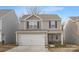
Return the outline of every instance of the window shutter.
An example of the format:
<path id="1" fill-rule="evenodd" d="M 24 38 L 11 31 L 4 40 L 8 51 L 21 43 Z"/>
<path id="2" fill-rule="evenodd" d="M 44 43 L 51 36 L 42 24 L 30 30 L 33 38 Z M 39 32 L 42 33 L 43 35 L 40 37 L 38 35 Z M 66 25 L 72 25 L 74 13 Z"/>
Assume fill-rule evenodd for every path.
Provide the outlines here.
<path id="1" fill-rule="evenodd" d="M 39 30 L 39 21 L 37 21 L 37 27 Z"/>
<path id="2" fill-rule="evenodd" d="M 56 33 L 56 39 L 58 39 L 58 35 Z"/>
<path id="3" fill-rule="evenodd" d="M 57 21 L 55 21 L 55 28 L 57 28 Z"/>
<path id="4" fill-rule="evenodd" d="M 49 28 L 51 28 L 51 21 L 49 21 Z"/>
<path id="5" fill-rule="evenodd" d="M 27 30 L 29 27 L 29 21 L 27 21 Z"/>

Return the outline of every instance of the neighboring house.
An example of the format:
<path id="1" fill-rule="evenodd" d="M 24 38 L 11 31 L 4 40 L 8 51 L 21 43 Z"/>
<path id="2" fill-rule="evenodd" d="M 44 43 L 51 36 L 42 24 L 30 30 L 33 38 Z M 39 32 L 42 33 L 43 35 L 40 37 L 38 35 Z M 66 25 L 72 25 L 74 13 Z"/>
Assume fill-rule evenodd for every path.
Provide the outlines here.
<path id="1" fill-rule="evenodd" d="M 62 30 L 61 19 L 58 15 L 52 14 L 43 14 L 37 15 L 34 14 L 30 15 L 24 15 L 20 18 L 19 31 L 16 32 L 16 43 L 19 45 L 43 45 L 54 44 L 56 42 L 61 42 L 61 36 Z"/>
<path id="2" fill-rule="evenodd" d="M 65 25 L 64 28 L 64 39 L 66 43 L 73 44 L 79 44 L 79 33 L 78 35 L 79 31 L 79 16 L 74 16 L 76 17 L 69 17 L 69 19 Z"/>
<path id="3" fill-rule="evenodd" d="M 14 10 L 0 10 L 0 42 L 3 42 L 4 44 L 15 43 L 16 43 L 16 36 L 15 31 L 16 33 L 18 26 L 18 22 L 17 24 L 18 20 Z"/>

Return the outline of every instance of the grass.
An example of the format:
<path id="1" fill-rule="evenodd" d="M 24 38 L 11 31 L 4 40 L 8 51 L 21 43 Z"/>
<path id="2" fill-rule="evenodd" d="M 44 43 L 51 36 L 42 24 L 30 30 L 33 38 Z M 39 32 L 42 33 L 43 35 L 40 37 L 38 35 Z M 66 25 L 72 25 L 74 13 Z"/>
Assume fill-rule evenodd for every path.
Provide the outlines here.
<path id="1" fill-rule="evenodd" d="M 10 44 L 4 45 L 0 44 L 0 52 L 4 52 L 15 47 L 17 46 L 14 44 Z"/>

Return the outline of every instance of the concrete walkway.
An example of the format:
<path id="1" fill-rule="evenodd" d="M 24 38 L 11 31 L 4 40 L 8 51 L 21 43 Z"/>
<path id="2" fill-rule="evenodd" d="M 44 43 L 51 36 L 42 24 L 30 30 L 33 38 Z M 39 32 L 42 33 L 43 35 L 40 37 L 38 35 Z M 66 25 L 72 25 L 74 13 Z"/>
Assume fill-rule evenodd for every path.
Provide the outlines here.
<path id="1" fill-rule="evenodd" d="M 77 50 L 78 53 L 79 49 L 77 48 L 45 48 L 45 46 L 20 46 L 16 47 L 5 52 L 73 52 Z"/>
<path id="2" fill-rule="evenodd" d="M 8 52 L 48 52 L 48 48 L 45 48 L 45 46 L 19 46 L 17 47 L 16 47 L 12 49 L 7 51 Z"/>

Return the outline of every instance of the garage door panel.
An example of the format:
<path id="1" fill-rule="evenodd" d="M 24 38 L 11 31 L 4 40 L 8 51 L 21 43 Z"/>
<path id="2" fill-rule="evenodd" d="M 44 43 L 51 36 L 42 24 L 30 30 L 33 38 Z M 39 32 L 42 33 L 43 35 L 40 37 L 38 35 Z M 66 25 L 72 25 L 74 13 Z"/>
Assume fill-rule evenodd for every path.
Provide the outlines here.
<path id="1" fill-rule="evenodd" d="M 31 44 L 30 40 L 26 40 L 30 38 L 27 37 L 26 39 L 26 35 L 19 35 L 19 40 L 18 38 L 19 45 L 23 45 L 27 44 L 27 45 Z"/>
<path id="2" fill-rule="evenodd" d="M 18 39 L 19 45 L 45 45 L 45 34 L 20 34 Z"/>

